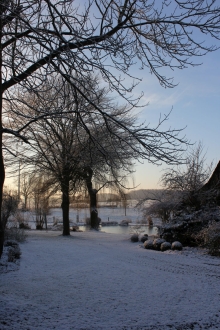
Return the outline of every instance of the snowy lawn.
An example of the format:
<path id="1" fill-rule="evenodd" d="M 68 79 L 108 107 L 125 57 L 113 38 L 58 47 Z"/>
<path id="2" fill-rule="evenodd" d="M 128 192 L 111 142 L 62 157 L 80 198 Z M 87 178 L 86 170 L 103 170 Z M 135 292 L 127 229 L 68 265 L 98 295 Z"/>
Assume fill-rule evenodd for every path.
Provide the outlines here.
<path id="1" fill-rule="evenodd" d="M 126 235 L 117 235 L 100 232 L 73 232 L 70 237 L 61 237 L 61 232 L 45 231 L 28 231 L 28 241 L 20 245 L 22 252 L 19 269 L 0 274 L 0 330 L 14 330 L 55 329 L 60 330 L 77 329 L 119 329 L 171 330 L 178 329 L 220 329 L 220 259 L 205 255 L 201 250 L 187 248 L 180 252 L 160 252 L 143 249 L 140 243 L 131 243 Z"/>

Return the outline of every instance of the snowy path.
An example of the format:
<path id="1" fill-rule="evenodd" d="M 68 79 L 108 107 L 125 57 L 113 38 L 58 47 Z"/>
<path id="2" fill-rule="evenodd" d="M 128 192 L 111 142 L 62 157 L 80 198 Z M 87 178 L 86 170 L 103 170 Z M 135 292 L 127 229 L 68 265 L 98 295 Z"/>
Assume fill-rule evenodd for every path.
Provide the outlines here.
<path id="1" fill-rule="evenodd" d="M 0 330 L 16 330 L 55 329 L 59 330 L 84 329 L 152 330 L 161 329 L 169 330 L 204 329 L 220 329 L 220 259 L 189 251 L 181 253 L 164 253 L 146 250 L 140 247 L 140 243 L 131 243 L 126 236 L 92 232 L 72 233 L 72 237 L 62 237 L 56 232 L 38 232 L 32 231 L 29 235 L 28 241 L 21 245 L 22 255 L 19 270 L 0 275 Z"/>

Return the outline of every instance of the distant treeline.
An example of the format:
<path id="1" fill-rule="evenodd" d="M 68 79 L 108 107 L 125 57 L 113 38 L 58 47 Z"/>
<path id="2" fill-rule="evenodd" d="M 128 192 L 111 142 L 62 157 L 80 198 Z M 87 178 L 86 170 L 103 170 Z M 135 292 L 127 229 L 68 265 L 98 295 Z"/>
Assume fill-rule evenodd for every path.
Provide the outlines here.
<path id="1" fill-rule="evenodd" d="M 126 199 L 129 200 L 137 200 L 139 201 L 143 199 L 150 198 L 155 198 L 158 194 L 162 192 L 162 190 L 156 189 L 141 189 L 137 190 L 129 191 L 126 195 Z M 98 196 L 98 201 L 101 202 L 121 201 L 122 197 L 121 199 L 120 195 L 111 193 L 99 193 Z"/>
<path id="2" fill-rule="evenodd" d="M 139 201 L 143 199 L 150 198 L 154 199 L 154 198 L 164 190 L 160 189 L 138 189 L 140 190 L 135 190 L 128 193 L 127 194 L 127 199 L 130 199 L 128 200 L 134 199 Z"/>

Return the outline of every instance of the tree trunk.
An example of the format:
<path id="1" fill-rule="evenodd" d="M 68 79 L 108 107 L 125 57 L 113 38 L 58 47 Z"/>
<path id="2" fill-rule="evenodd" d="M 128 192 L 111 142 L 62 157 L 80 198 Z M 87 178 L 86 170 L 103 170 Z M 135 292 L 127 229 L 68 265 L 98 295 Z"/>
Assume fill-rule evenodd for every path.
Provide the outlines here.
<path id="1" fill-rule="evenodd" d="M 26 195 L 24 195 L 24 209 L 27 210 L 27 206 L 28 196 Z"/>
<path id="2" fill-rule="evenodd" d="M 2 151 L 2 135 L 0 132 L 1 137 L 0 138 L 0 146 L 1 150 L 0 163 L 0 258 L 1 258 L 3 250 L 4 240 L 4 232 L 5 230 L 3 221 L 2 216 L 2 209 L 3 191 L 4 180 L 5 176 L 4 165 Z"/>
<path id="3" fill-rule="evenodd" d="M 0 259 L 3 251 L 4 239 L 4 230 L 5 230 L 1 215 L 2 207 L 3 192 L 3 188 L 5 176 L 4 163 L 3 158 L 2 129 L 2 105 L 3 107 L 2 100 L 3 96 L 2 85 L 2 21 L 0 17 L 0 147 L 1 151 L 0 158 Z M 2 17 L 1 12 L 0 15 Z"/>
<path id="4" fill-rule="evenodd" d="M 5 232 L 4 223 L 2 217 L 2 208 L 3 192 L 3 188 L 5 176 L 4 163 L 3 158 L 2 139 L 2 133 L 1 131 L 0 133 L 0 147 L 1 151 L 0 160 L 0 259 L 3 251 L 4 237 L 4 230 Z M 0 123 L 0 132 L 2 127 L 2 123 Z M 2 106 L 2 102 L 0 100 L 0 107 Z"/>
<path id="5" fill-rule="evenodd" d="M 61 203 L 63 218 L 63 235 L 66 236 L 70 235 L 69 220 L 69 180 L 65 180 L 63 183 L 61 188 L 62 192 L 62 205 Z"/>
<path id="6" fill-rule="evenodd" d="M 1 151 L 0 158 L 0 259 L 3 251 L 4 239 L 4 232 L 5 230 L 3 221 L 2 216 L 2 208 L 3 192 L 3 188 L 5 176 L 4 163 L 3 158 L 2 133 L 2 121 L 0 117 L 0 147 Z M 2 94 L 0 94 L 0 106 L 1 116 L 2 114 Z"/>
<path id="7" fill-rule="evenodd" d="M 85 170 L 85 179 L 88 191 L 90 198 L 90 219 L 91 227 L 95 229 L 98 229 L 100 220 L 99 220 L 98 216 L 97 205 L 97 190 L 92 188 L 92 178 L 93 172 L 91 168 L 89 167 L 88 166 Z"/>
<path id="8" fill-rule="evenodd" d="M 91 227 L 95 229 L 98 229 L 99 225 L 98 213 L 97 208 L 97 190 L 95 189 L 91 189 L 89 190 L 90 202 L 90 215 Z"/>

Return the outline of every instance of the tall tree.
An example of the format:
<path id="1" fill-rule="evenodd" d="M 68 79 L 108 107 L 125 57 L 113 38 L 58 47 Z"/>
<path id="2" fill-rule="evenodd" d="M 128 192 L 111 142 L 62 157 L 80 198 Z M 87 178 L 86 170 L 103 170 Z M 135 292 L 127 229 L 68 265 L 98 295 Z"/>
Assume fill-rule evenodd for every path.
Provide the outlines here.
<path id="1" fill-rule="evenodd" d="M 52 1 L 32 0 L 2 0 L 0 4 L 0 145 L 1 152 L 0 161 L 0 208 L 2 203 L 2 195 L 4 180 L 3 142 L 2 137 L 3 133 L 11 134 L 27 141 L 22 134 L 24 126 L 14 131 L 7 122 L 3 108 L 4 104 L 10 101 L 16 85 L 36 92 L 49 73 L 57 71 L 93 106 L 93 91 L 86 95 L 82 86 L 76 86 L 76 82 L 83 81 L 84 72 L 98 71 L 109 85 L 112 91 L 115 91 L 132 105 L 136 105 L 139 100 L 133 100 L 130 93 L 140 79 L 139 78 L 129 87 L 123 78 L 127 75 L 131 79 L 130 69 L 137 61 L 142 69 L 146 67 L 155 75 L 163 86 L 174 87 L 173 80 L 162 75 L 160 68 L 164 66 L 181 69 L 193 64 L 193 56 L 199 56 L 216 49 L 205 45 L 194 31 L 201 33 L 204 37 L 209 36 L 215 39 L 219 39 L 220 25 L 220 8 L 215 0 L 152 1 L 146 0 L 120 0 L 116 2 L 108 0 L 90 0 L 81 5 L 71 0 Z M 175 158 L 175 153 L 169 158 L 169 152 L 177 148 L 177 144 L 182 142 L 177 136 L 177 131 L 170 131 L 166 138 L 170 136 L 166 143 L 172 148 L 168 150 L 165 145 L 155 157 L 147 147 L 145 129 L 143 128 L 143 136 L 139 138 L 143 147 L 142 156 L 154 161 L 161 160 L 170 161 Z M 106 122 L 115 120 L 96 106 L 96 109 Z M 0 254 L 1 256 L 4 234 L 3 227 L 0 220 Z M 29 118 L 29 124 L 38 119 L 49 115 L 40 111 L 34 118 Z M 164 136 L 164 132 L 158 132 L 157 141 Z M 75 71 L 78 76 L 70 75 L 70 68 Z M 138 133 L 134 129 L 131 134 Z M 79 113 L 79 119 L 84 122 Z"/>
<path id="2" fill-rule="evenodd" d="M 74 91 L 70 85 L 61 79 L 55 79 L 51 77 L 49 87 L 47 82 L 44 87 L 47 92 L 47 99 L 37 98 L 33 98 L 32 102 L 26 102 L 32 95 L 27 95 L 23 102 L 24 107 L 20 110 L 25 116 L 34 117 L 33 112 L 40 108 L 46 107 L 45 111 L 51 109 L 52 114 L 59 113 L 63 109 L 62 115 L 52 115 L 42 121 L 37 121 L 31 126 L 27 126 L 25 133 L 31 143 L 28 151 L 25 145 L 19 151 L 24 164 L 31 165 L 43 172 L 48 173 L 48 185 L 55 185 L 57 190 L 61 190 L 62 194 L 63 230 L 63 235 L 69 235 L 69 196 L 71 192 L 76 192 L 85 183 L 90 197 L 91 219 L 91 223 L 92 227 L 96 227 L 97 221 L 96 195 L 98 190 L 94 189 L 92 181 L 95 179 L 96 183 L 102 186 L 106 184 L 121 185 L 125 174 L 130 173 L 133 159 L 138 157 L 139 153 L 137 146 L 137 141 L 125 131 L 119 130 L 117 125 L 110 123 L 106 126 L 103 117 L 97 116 L 96 109 L 87 103 L 84 98 Z M 93 85 L 97 86 L 97 94 L 96 104 L 125 127 L 133 125 L 135 121 L 135 117 L 131 116 L 129 109 L 115 105 L 107 96 L 106 89 L 98 87 L 97 78 L 92 78 L 89 74 L 86 85 L 90 86 L 91 80 Z M 77 120 L 78 111 L 83 117 L 83 121 L 89 130 L 89 134 L 85 134 L 85 127 L 81 125 Z M 12 120 L 14 115 L 12 111 Z"/>
<path id="3" fill-rule="evenodd" d="M 28 200 L 32 194 L 36 179 L 36 172 L 34 171 L 32 172 L 29 171 L 21 173 L 20 184 L 20 195 L 23 196 L 24 200 L 24 202 L 23 206 L 26 211 L 28 208 Z M 30 200 L 29 203 L 30 205 Z"/>

